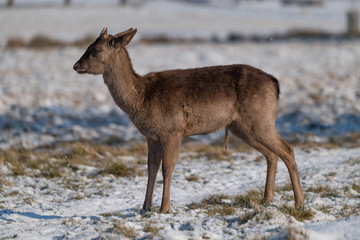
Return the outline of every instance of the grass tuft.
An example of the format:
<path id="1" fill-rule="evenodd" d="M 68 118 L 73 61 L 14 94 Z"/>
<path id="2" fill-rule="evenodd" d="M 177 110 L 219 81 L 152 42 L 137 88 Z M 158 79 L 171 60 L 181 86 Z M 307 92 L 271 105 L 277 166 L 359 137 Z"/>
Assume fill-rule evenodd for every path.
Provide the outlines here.
<path id="1" fill-rule="evenodd" d="M 279 193 L 282 192 L 292 191 L 292 187 L 291 183 L 288 183 L 286 184 L 275 188 L 275 191 Z"/>
<path id="2" fill-rule="evenodd" d="M 133 239 L 138 237 L 139 236 L 138 234 L 133 227 L 129 227 L 125 226 L 124 222 L 122 221 L 115 221 L 113 224 L 113 228 L 109 230 L 114 233 L 121 234 L 127 238 Z"/>
<path id="3" fill-rule="evenodd" d="M 228 151 L 225 155 L 224 148 L 225 147 L 216 146 L 205 144 L 193 144 L 187 143 L 189 144 L 185 144 L 181 149 L 181 152 L 190 152 L 196 155 L 192 158 L 196 159 L 200 157 L 203 157 L 209 160 L 216 160 L 220 161 L 225 160 L 229 160 L 231 155 L 230 151 Z"/>
<path id="4" fill-rule="evenodd" d="M 239 224 L 244 224 L 246 223 L 253 218 L 258 214 L 258 211 L 248 211 L 244 213 L 239 217 Z"/>
<path id="5" fill-rule="evenodd" d="M 199 176 L 193 174 L 193 175 L 186 177 L 186 180 L 190 182 L 195 182 L 199 181 Z"/>
<path id="6" fill-rule="evenodd" d="M 291 207 L 285 204 L 283 204 L 279 209 L 282 213 L 287 214 L 292 216 L 297 220 L 302 222 L 302 221 L 314 219 L 313 218 L 315 214 L 313 210 L 309 209 L 299 208 Z"/>
<path id="7" fill-rule="evenodd" d="M 234 204 L 236 207 L 240 207 L 257 209 L 259 205 L 261 205 L 263 197 L 263 192 L 260 190 L 251 190 L 245 195 L 239 195 L 235 196 L 234 200 Z"/>
<path id="8" fill-rule="evenodd" d="M 356 192 L 360 194 L 360 183 L 356 183 L 358 184 L 353 184 L 352 187 L 352 189 L 356 191 Z"/>
<path id="9" fill-rule="evenodd" d="M 190 209 L 204 209 L 206 210 L 208 215 L 211 216 L 218 214 L 222 216 L 228 215 L 232 215 L 236 212 L 231 202 L 231 197 L 227 195 L 220 194 L 218 195 L 212 195 L 207 198 L 204 199 L 199 202 L 194 202 L 188 205 L 189 210 Z"/>
<path id="10" fill-rule="evenodd" d="M 115 161 L 117 162 L 113 162 L 107 165 L 103 171 L 103 173 L 107 174 L 111 174 L 117 177 L 127 177 L 133 175 L 135 175 L 137 172 L 137 167 L 129 167 L 124 163 L 121 161 Z"/>
<path id="11" fill-rule="evenodd" d="M 251 215 L 241 216 L 239 222 L 244 222 L 247 217 L 251 218 L 257 214 L 261 204 L 262 204 L 262 197 L 263 193 L 259 190 L 251 190 L 245 195 L 238 195 L 234 196 L 224 195 L 212 195 L 204 199 L 199 202 L 195 202 L 188 205 L 188 209 L 202 209 L 206 210 L 207 214 L 210 216 L 218 215 L 221 216 L 234 215 L 237 208 L 241 208 L 250 209 L 247 213 Z"/>
<path id="12" fill-rule="evenodd" d="M 145 145 L 136 144 L 126 147 L 115 147 L 99 144 L 97 145 L 80 142 L 64 143 L 55 146 L 45 147 L 34 149 L 29 149 L 15 148 L 4 150 L 0 150 L 0 162 L 9 164 L 9 168 L 14 176 L 23 175 L 50 178 L 62 177 L 67 175 L 80 169 L 79 165 L 91 166 L 99 169 L 98 174 L 112 174 L 118 177 L 126 177 L 132 175 L 143 175 L 143 172 L 139 170 L 139 165 L 143 165 L 145 162 L 138 160 L 146 156 L 147 149 Z M 120 160 L 121 156 L 128 156 L 136 158 L 134 161 L 129 161 L 125 162 Z M 40 170 L 38 171 L 31 171 L 33 170 Z"/>
<path id="13" fill-rule="evenodd" d="M 318 209 L 320 211 L 326 214 L 330 214 L 331 210 L 333 207 L 328 205 L 321 205 L 323 206 L 319 206 Z"/>
<path id="14" fill-rule="evenodd" d="M 330 188 L 329 186 L 319 185 L 315 186 L 317 187 L 310 187 L 305 190 L 307 192 L 311 192 L 320 194 L 321 197 L 328 197 L 328 198 L 332 197 L 336 197 L 340 194 L 339 193 L 336 189 Z"/>
<path id="15" fill-rule="evenodd" d="M 143 231 L 144 229 L 144 232 L 150 233 L 151 237 L 157 236 L 160 233 L 158 232 L 164 228 L 159 226 L 158 225 L 154 220 L 150 220 L 150 221 L 145 222 L 145 225 Z"/>
<path id="16" fill-rule="evenodd" d="M 108 217 L 115 216 L 119 217 L 124 216 L 119 212 L 109 212 L 100 214 L 102 216 L 106 218 Z"/>

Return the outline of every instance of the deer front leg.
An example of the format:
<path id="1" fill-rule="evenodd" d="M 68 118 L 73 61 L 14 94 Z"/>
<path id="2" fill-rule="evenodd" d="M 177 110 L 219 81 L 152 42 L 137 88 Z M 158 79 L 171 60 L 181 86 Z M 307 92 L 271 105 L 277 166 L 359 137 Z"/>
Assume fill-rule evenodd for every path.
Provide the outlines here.
<path id="1" fill-rule="evenodd" d="M 182 137 L 179 135 L 175 135 L 177 136 L 172 136 L 167 139 L 164 144 L 164 157 L 162 165 L 163 179 L 163 191 L 162 202 L 160 212 L 164 213 L 168 212 L 170 208 L 170 190 L 172 175 L 178 156 L 179 150 L 181 145 Z"/>
<path id="2" fill-rule="evenodd" d="M 148 180 L 146 194 L 144 203 L 143 207 L 141 211 L 142 213 L 148 211 L 150 211 L 152 206 L 153 200 L 153 195 L 156 178 L 157 174 L 163 154 L 163 149 L 161 144 L 157 141 L 150 139 L 147 140 L 148 146 Z"/>

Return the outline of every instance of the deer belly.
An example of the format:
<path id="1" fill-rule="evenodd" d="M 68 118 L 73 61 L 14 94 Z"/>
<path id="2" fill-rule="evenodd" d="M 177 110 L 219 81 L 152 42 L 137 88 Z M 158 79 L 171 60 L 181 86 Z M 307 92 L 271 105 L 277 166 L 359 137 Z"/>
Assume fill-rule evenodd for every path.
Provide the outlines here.
<path id="1" fill-rule="evenodd" d="M 231 110 L 223 107 L 214 108 L 214 107 L 210 108 L 200 109 L 195 109 L 190 112 L 184 112 L 184 119 L 185 123 L 184 136 L 188 136 L 200 134 L 206 134 L 218 131 L 227 126 L 231 123 L 233 119 L 233 115 Z"/>

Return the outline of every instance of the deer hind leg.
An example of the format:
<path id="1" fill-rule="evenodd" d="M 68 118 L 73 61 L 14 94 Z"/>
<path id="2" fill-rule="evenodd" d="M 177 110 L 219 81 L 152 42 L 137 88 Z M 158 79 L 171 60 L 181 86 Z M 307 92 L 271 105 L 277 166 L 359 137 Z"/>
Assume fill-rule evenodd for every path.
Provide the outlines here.
<path id="1" fill-rule="evenodd" d="M 182 137 L 179 135 L 169 136 L 163 143 L 164 147 L 164 158 L 162 163 L 163 183 L 163 191 L 162 202 L 161 206 L 160 211 L 164 213 L 169 211 L 170 207 L 170 190 L 172 175 L 178 156 L 179 150 L 181 145 Z"/>
<path id="2" fill-rule="evenodd" d="M 163 154 L 163 150 L 162 146 L 160 142 L 149 139 L 148 138 L 147 144 L 148 142 L 148 180 L 146 194 L 143 206 L 141 212 L 150 211 L 152 206 L 153 200 L 153 195 L 156 178 L 157 174 Z"/>
<path id="3" fill-rule="evenodd" d="M 278 133 L 275 127 L 275 124 L 271 125 L 267 123 L 262 122 L 250 131 L 250 129 L 240 125 L 240 123 L 232 124 L 230 130 L 236 135 L 237 135 L 250 145 L 262 153 L 267 160 L 267 177 L 265 191 L 265 195 L 264 199 L 266 203 L 272 199 L 274 192 L 276 168 L 277 168 L 277 155 L 284 161 L 289 173 L 295 197 L 295 206 L 299 206 L 303 203 L 304 199 L 300 184 L 297 166 L 295 160 L 293 149 Z"/>
<path id="4" fill-rule="evenodd" d="M 264 141 L 264 145 L 265 145 L 274 152 L 279 155 L 279 156 L 284 162 L 288 170 L 290 177 L 294 193 L 295 199 L 295 206 L 298 207 L 304 202 L 304 198 L 300 184 L 300 183 L 297 164 L 296 165 L 293 148 L 277 133 L 276 138 L 277 139 L 274 143 L 271 139 Z"/>
<path id="5" fill-rule="evenodd" d="M 242 130 L 239 128 L 234 126 L 230 129 L 233 134 L 234 134 L 252 147 L 259 151 L 266 158 L 267 164 L 267 174 L 265 188 L 264 201 L 265 203 L 269 203 L 273 199 L 275 188 L 275 184 L 276 172 L 277 168 L 278 156 L 274 153 L 264 146 L 254 138 L 250 136 L 244 134 Z"/>

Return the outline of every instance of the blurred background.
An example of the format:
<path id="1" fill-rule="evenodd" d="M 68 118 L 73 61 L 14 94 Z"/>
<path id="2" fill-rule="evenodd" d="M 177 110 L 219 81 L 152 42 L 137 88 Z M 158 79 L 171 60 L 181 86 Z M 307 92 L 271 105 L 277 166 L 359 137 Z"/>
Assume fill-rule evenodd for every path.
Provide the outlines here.
<path id="1" fill-rule="evenodd" d="M 0 0 L 1 13 L 0 17 L 1 27 L 0 33 L 2 46 L 11 37 L 18 37 L 27 41 L 39 33 L 55 39 L 67 41 L 77 40 L 85 35 L 94 35 L 96 30 L 106 26 L 111 30 L 116 31 L 131 27 L 136 27 L 140 29 L 139 34 L 143 37 L 163 36 L 184 39 L 193 38 L 226 40 L 227 38 L 265 36 L 300 33 L 305 34 L 341 34 L 348 33 L 351 25 L 350 33 L 356 32 L 358 21 L 356 13 L 349 16 L 350 12 L 355 12 L 359 6 L 359 1 L 355 0 L 223 0 L 219 1 L 211 0 L 88 0 Z"/>
<path id="2" fill-rule="evenodd" d="M 360 119 L 360 92 L 359 82 L 360 74 L 359 17 L 360 1 L 350 0 L 129 0 L 1 0 L 0 8 L 0 149 L 14 146 L 33 147 L 64 141 L 87 140 L 105 142 L 128 142 L 143 139 L 129 121 L 124 113 L 115 106 L 100 76 L 78 75 L 72 70 L 72 66 L 105 26 L 112 35 L 132 27 L 139 30 L 129 49 L 135 70 L 140 74 L 167 69 L 200 67 L 209 65 L 240 64 L 250 64 L 276 76 L 280 81 L 282 93 L 280 101 L 277 128 L 286 139 L 294 143 L 314 142 L 331 143 L 349 146 L 359 145 Z M 193 139 L 197 141 L 215 142 L 223 137 L 223 131 L 206 137 L 202 136 Z"/>

